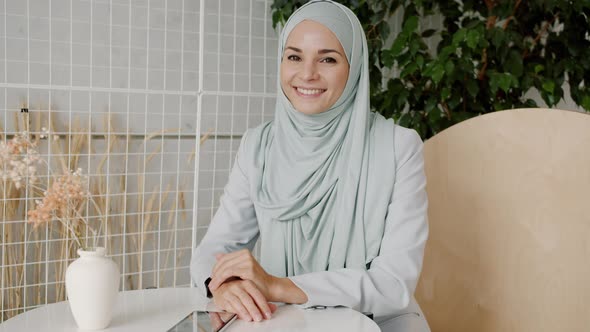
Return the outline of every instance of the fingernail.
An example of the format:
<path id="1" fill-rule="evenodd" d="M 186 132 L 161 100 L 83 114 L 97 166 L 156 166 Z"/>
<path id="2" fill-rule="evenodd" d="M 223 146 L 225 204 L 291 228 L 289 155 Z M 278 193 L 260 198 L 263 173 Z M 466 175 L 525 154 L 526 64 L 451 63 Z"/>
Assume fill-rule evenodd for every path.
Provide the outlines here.
<path id="1" fill-rule="evenodd" d="M 258 323 L 259 322 L 263 319 L 262 318 L 261 316 L 257 314 L 256 316 L 255 314 L 255 319 Z"/>
<path id="2" fill-rule="evenodd" d="M 267 319 L 271 319 L 271 313 L 270 312 L 266 312 L 265 315 L 265 316 Z"/>

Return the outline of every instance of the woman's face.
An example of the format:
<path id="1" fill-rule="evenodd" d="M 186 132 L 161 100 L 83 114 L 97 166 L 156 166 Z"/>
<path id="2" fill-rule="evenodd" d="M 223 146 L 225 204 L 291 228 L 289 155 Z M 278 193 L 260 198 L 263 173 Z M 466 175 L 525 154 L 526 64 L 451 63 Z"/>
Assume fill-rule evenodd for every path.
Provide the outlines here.
<path id="1" fill-rule="evenodd" d="M 291 103 L 297 111 L 307 114 L 316 114 L 328 110 L 340 97 L 346 85 L 349 72 L 349 65 L 344 51 L 338 39 L 328 28 L 321 24 L 313 21 L 304 20 L 293 29 L 287 39 L 280 67 L 280 80 L 282 89 Z"/>

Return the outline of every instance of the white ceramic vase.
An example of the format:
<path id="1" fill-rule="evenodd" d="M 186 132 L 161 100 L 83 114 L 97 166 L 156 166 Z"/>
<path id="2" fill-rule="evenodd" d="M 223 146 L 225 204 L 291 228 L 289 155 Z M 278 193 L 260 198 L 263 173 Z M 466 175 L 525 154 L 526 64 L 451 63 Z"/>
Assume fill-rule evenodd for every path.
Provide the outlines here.
<path id="1" fill-rule="evenodd" d="M 117 265 L 109 258 L 105 256 L 106 248 L 98 247 L 84 250 L 80 248 L 77 252 L 80 257 L 70 264 L 67 269 L 65 281 L 67 293 L 72 314 L 79 328 L 83 330 L 94 330 L 106 328 L 111 322 L 113 310 L 117 297 L 120 280 L 120 273 Z"/>

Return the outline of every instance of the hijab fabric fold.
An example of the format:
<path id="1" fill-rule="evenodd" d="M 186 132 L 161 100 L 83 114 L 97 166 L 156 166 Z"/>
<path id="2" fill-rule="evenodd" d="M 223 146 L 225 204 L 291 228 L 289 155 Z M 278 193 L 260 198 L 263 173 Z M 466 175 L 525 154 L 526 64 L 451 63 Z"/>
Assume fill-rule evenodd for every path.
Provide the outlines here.
<path id="1" fill-rule="evenodd" d="M 279 86 L 274 120 L 247 133 L 243 143 L 249 183 L 261 234 L 261 264 L 269 273 L 280 276 L 290 276 L 310 272 L 348 268 L 366 269 L 371 260 L 379 254 L 380 243 L 384 230 L 388 203 L 392 193 L 395 176 L 395 162 L 393 146 L 394 123 L 370 112 L 369 93 L 368 54 L 366 38 L 361 25 L 354 13 L 344 6 L 331 1 L 311 1 L 297 10 L 288 20 L 279 39 L 279 68 L 289 33 L 303 20 L 311 20 L 324 25 L 334 33 L 342 45 L 350 66 L 348 80 L 341 96 L 331 108 L 319 114 L 309 115 L 296 111 Z"/>

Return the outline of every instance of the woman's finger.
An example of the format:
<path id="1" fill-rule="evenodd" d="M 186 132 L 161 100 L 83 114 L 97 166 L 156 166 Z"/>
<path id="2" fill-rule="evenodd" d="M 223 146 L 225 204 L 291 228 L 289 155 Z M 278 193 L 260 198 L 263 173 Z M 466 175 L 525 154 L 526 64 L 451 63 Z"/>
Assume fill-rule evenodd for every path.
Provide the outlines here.
<path id="1" fill-rule="evenodd" d="M 268 303 L 271 311 L 271 313 L 277 312 L 276 311 L 278 308 L 279 307 L 275 304 L 270 302 Z"/>
<path id="2" fill-rule="evenodd" d="M 250 255 L 249 251 L 240 250 L 240 251 L 235 252 L 227 254 L 223 254 L 217 261 L 212 270 L 212 275 L 216 275 L 220 271 L 227 268 L 228 266 L 232 266 L 240 263 L 246 261 L 249 255 Z"/>
<path id="3" fill-rule="evenodd" d="M 221 318 L 219 313 L 215 312 L 210 312 L 209 315 L 212 327 L 217 330 L 217 329 L 221 328 L 224 324 L 223 320 Z"/>
<path id="4" fill-rule="evenodd" d="M 270 319 L 273 311 L 270 306 L 267 300 L 262 293 L 256 286 L 253 282 L 249 281 L 244 281 L 243 283 L 246 290 L 249 294 L 266 319 Z M 276 305 L 275 308 L 276 311 Z"/>
<path id="5" fill-rule="evenodd" d="M 211 275 L 212 280 L 209 284 L 209 288 L 213 290 L 217 288 L 228 279 L 232 277 L 238 277 L 245 280 L 246 279 L 253 280 L 257 278 L 256 271 L 261 270 L 256 268 L 259 265 L 255 258 L 247 252 L 246 254 L 237 256 L 230 259 L 224 259 L 223 262 L 219 263 L 215 266 Z"/>
<path id="6" fill-rule="evenodd" d="M 258 307 L 250 293 L 244 289 L 239 289 L 241 290 L 237 294 L 241 301 L 243 306 L 245 307 L 249 314 L 253 319 L 254 320 L 258 322 L 262 321 L 263 317 L 260 308 Z"/>
<path id="7" fill-rule="evenodd" d="M 241 249 L 243 250 L 240 250 L 228 253 L 219 253 L 215 254 L 215 257 L 218 263 L 221 261 L 234 258 L 234 257 L 243 255 L 249 253 L 249 250 L 245 249 Z"/>
<path id="8" fill-rule="evenodd" d="M 240 319 L 247 321 L 252 321 L 252 316 L 251 316 L 238 295 L 231 293 L 233 294 L 228 294 L 226 298 L 227 302 L 227 303 L 231 308 L 233 312 L 237 314 Z"/>
<path id="9" fill-rule="evenodd" d="M 212 290 L 217 289 L 223 282 L 232 277 L 238 277 L 242 279 L 255 279 L 255 268 L 258 264 L 254 257 L 248 254 L 240 255 L 223 261 L 215 266 L 211 275 L 212 280 L 209 284 L 209 288 Z"/>
<path id="10" fill-rule="evenodd" d="M 228 268 L 212 276 L 212 278 L 208 286 L 211 291 L 215 291 L 218 288 L 225 282 L 232 278 L 237 277 L 245 280 L 246 274 L 241 272 L 243 271 L 238 269 L 232 268 Z"/>

